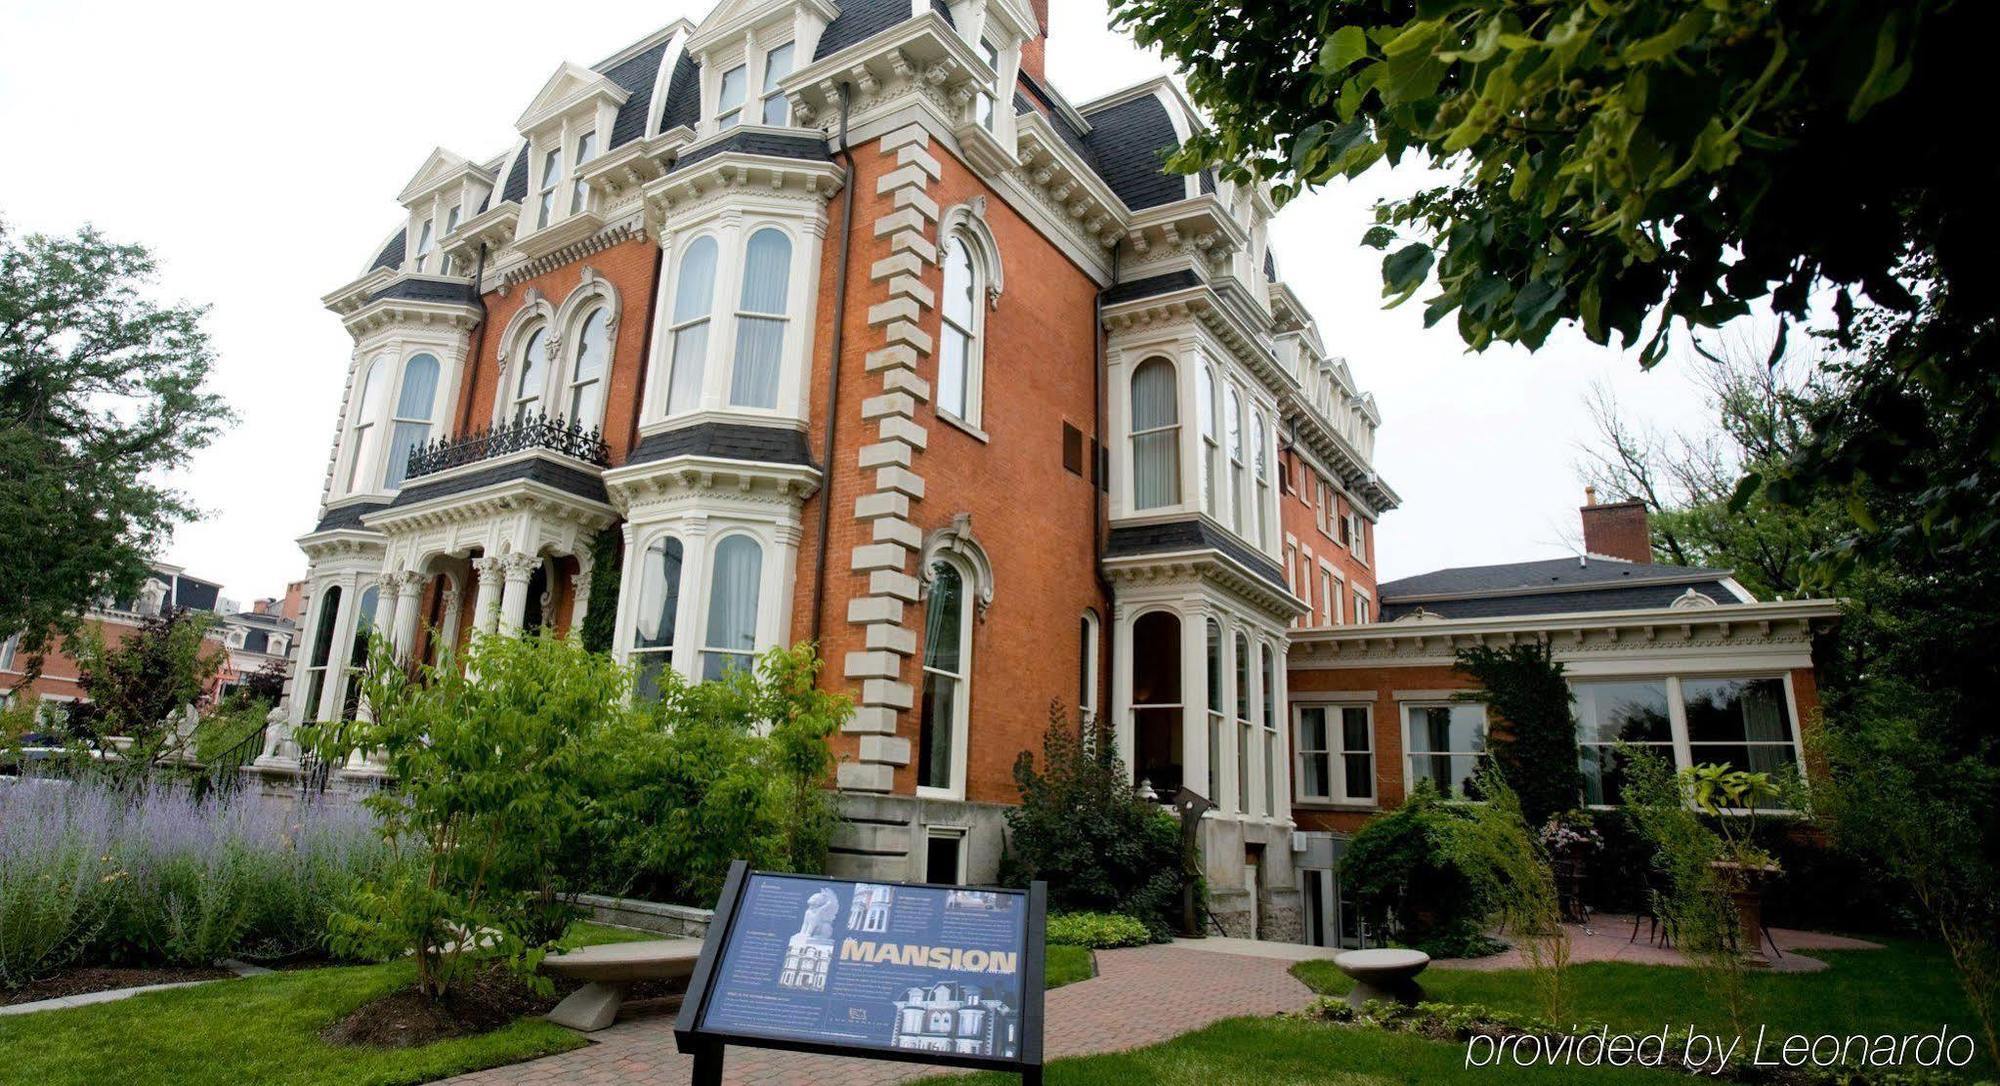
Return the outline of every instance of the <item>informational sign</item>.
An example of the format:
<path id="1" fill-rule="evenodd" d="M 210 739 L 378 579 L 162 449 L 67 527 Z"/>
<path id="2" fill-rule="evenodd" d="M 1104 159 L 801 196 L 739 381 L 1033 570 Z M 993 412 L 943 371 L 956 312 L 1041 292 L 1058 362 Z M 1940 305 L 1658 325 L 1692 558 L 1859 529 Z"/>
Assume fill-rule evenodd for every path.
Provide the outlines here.
<path id="1" fill-rule="evenodd" d="M 750 1045 L 982 1068 L 1019 1070 L 1039 1082 L 1043 969 L 1043 888 L 1024 890 L 841 880 L 814 876 L 746 871 L 740 862 L 732 869 L 675 1028 L 679 1046 L 697 1055 L 696 1082 L 719 1081 L 722 1044 Z M 712 1064 L 714 1079 L 704 1079 L 705 1064 Z"/>

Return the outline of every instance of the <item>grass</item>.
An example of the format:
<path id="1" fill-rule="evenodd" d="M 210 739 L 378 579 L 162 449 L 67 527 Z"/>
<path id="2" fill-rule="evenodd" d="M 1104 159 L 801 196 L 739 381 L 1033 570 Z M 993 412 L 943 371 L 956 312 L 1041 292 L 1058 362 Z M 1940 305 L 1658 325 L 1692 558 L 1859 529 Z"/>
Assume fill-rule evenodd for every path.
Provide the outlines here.
<path id="1" fill-rule="evenodd" d="M 1045 968 L 1045 989 L 1051 989 L 1090 978 L 1095 975 L 1093 954 L 1088 948 L 1051 944 L 1046 947 Z"/>
<path id="2" fill-rule="evenodd" d="M 208 1082 L 370 1086 L 414 1083 L 570 1050 L 588 1043 L 576 1034 L 539 1019 L 524 1019 L 495 1032 L 399 1050 L 329 1045 L 318 1037 L 319 1031 L 361 1005 L 414 982 L 414 964 L 402 960 L 388 964 L 300 970 L 140 995 L 119 1002 L 0 1018 L 0 1061 L 10 1080 L 50 1086 L 146 1086 Z M 580 923 L 565 941 L 578 945 L 656 937 L 648 933 Z"/>

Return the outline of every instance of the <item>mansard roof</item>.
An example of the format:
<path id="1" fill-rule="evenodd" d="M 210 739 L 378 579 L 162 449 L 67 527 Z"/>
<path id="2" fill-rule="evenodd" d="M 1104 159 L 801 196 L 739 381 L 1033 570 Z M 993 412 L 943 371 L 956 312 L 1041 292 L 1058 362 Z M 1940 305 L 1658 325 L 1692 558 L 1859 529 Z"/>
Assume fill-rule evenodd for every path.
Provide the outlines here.
<path id="1" fill-rule="evenodd" d="M 830 160 L 825 140 L 816 137 L 796 136 L 756 131 L 737 131 L 722 139 L 710 142 L 677 158 L 672 169 L 678 171 L 725 152 L 736 152 L 763 156 L 822 161 Z"/>
<path id="2" fill-rule="evenodd" d="M 672 71 L 660 127 L 661 132 L 678 127 L 693 127 L 699 122 L 700 100 L 699 82 L 701 66 L 690 56 L 683 51 Z"/>
<path id="3" fill-rule="evenodd" d="M 370 271 L 378 269 L 388 269 L 393 270 L 401 265 L 404 259 L 406 242 L 406 230 L 399 226 L 370 266 Z"/>
<path id="4" fill-rule="evenodd" d="M 818 43 L 813 60 L 817 61 L 873 36 L 912 17 L 914 9 L 910 0 L 841 0 L 839 14 L 826 27 Z M 932 0 L 931 6 L 949 25 L 952 20 L 946 0 Z"/>
<path id="5" fill-rule="evenodd" d="M 1165 105 L 1155 95 L 1147 94 L 1086 114 L 1092 128 L 1083 138 L 1097 172 L 1131 210 L 1137 211 L 1186 198 L 1186 177 L 1165 171 L 1163 158 L 1179 148 L 1180 139 Z"/>
<path id="6" fill-rule="evenodd" d="M 646 135 L 645 129 L 651 102 L 661 66 L 673 39 L 670 34 L 646 49 L 604 70 L 603 74 L 630 95 L 619 109 L 605 147 L 609 150 Z"/>

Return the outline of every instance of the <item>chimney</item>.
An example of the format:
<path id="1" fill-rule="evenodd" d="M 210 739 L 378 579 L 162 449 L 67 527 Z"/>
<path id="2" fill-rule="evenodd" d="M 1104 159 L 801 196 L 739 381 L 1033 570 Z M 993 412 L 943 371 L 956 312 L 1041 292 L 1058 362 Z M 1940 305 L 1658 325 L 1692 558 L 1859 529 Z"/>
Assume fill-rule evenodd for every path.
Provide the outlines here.
<path id="1" fill-rule="evenodd" d="M 1585 549 L 1588 554 L 1624 560 L 1641 564 L 1651 564 L 1653 560 L 1650 542 L 1649 518 L 1643 502 L 1633 500 L 1599 504 L 1594 487 L 1586 487 L 1586 504 L 1580 509 Z"/>
<path id="2" fill-rule="evenodd" d="M 1046 85 L 1045 70 L 1045 50 L 1050 27 L 1049 0 L 1031 0 L 1031 7 L 1039 29 L 1039 35 L 1023 42 L 1021 48 L 1021 70 L 1038 82 Z"/>

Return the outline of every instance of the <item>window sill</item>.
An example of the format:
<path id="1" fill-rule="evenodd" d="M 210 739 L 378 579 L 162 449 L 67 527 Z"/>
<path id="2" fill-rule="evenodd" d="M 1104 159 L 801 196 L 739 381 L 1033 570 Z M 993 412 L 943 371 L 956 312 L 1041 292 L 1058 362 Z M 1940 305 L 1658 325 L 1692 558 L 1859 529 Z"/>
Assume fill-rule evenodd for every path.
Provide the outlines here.
<path id="1" fill-rule="evenodd" d="M 935 412 L 936 417 L 941 421 L 965 433 L 979 442 L 990 444 L 991 438 L 986 432 L 972 423 L 944 410 L 940 409 Z"/>

